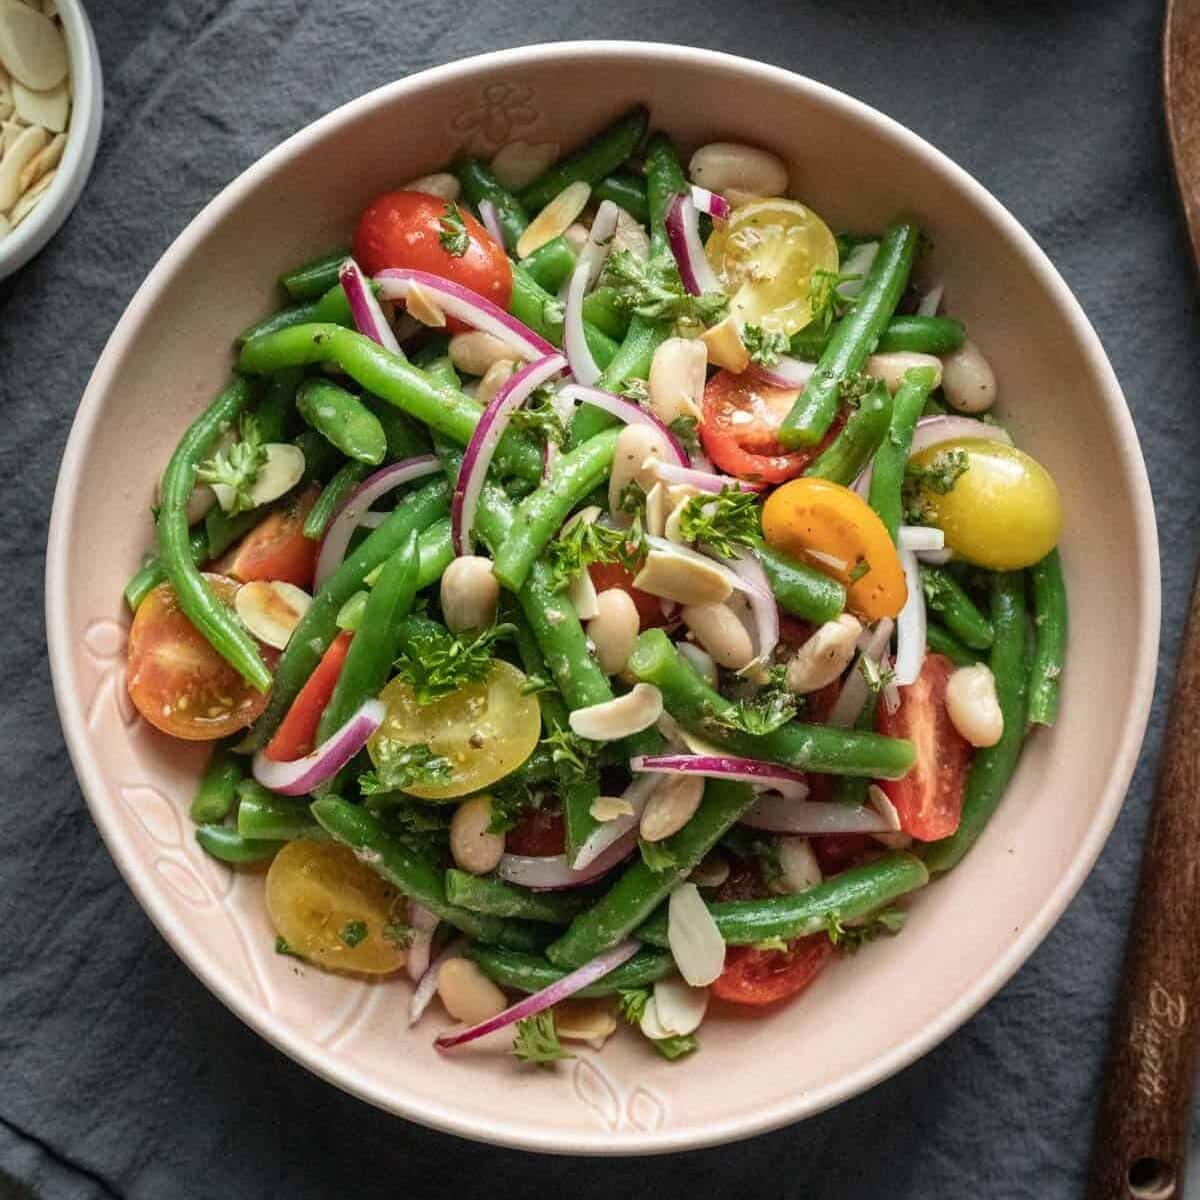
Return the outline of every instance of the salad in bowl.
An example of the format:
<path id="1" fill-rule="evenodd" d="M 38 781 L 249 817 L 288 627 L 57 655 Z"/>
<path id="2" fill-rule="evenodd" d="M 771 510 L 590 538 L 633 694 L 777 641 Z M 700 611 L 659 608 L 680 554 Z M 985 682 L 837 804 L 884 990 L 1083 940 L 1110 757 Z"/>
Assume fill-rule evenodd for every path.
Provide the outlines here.
<path id="1" fill-rule="evenodd" d="M 444 1053 L 503 1029 L 521 1061 L 553 1063 L 577 1040 L 600 1046 L 624 1024 L 671 1060 L 696 1050 L 702 1022 L 724 1004 L 769 1014 L 873 938 L 901 935 L 911 895 L 964 858 L 1001 801 L 1029 733 L 1056 720 L 1068 611 L 1058 550 L 1063 514 L 1054 479 L 990 413 L 998 390 L 982 330 L 965 330 L 936 279 L 921 280 L 924 232 L 900 215 L 887 229 L 834 230 L 793 191 L 785 162 L 765 147 L 713 141 L 686 157 L 640 106 L 561 159 L 520 141 L 380 194 L 361 213 L 352 241 L 283 275 L 287 305 L 239 335 L 232 381 L 181 437 L 157 484 L 155 552 L 129 583 L 128 692 L 144 720 L 171 737 L 214 744 L 191 808 L 198 844 L 235 871 L 265 871 L 264 901 L 283 953 L 396 990 L 398 1020 L 427 1020 Z"/>

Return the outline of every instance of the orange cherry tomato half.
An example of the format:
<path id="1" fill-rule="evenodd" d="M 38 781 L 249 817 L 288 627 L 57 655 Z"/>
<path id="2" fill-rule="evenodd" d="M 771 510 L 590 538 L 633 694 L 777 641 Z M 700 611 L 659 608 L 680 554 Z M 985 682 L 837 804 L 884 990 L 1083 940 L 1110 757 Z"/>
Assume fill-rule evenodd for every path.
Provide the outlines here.
<path id="1" fill-rule="evenodd" d="M 897 616 L 908 594 L 904 574 L 895 546 L 881 520 L 862 498 L 849 488 L 819 478 L 799 478 L 784 485 L 771 494 L 764 505 L 762 519 L 764 535 L 769 544 L 840 580 L 847 588 L 847 608 L 870 621 Z"/>
<path id="2" fill-rule="evenodd" d="M 269 693 L 260 693 L 214 650 L 182 611 L 172 586 L 165 582 L 154 589 L 139 606 L 130 629 L 126 675 L 128 691 L 135 706 L 148 723 L 166 733 L 185 740 L 214 740 L 249 726 L 265 708 Z M 232 609 L 238 582 L 219 575 L 204 575 L 218 599 Z M 273 667 L 279 652 L 260 645 L 264 660 Z"/>
<path id="3" fill-rule="evenodd" d="M 265 748 L 264 755 L 271 760 L 290 762 L 305 756 L 315 748 L 317 731 L 321 716 L 334 691 L 347 654 L 352 636 L 348 631 L 343 631 L 333 640 L 315 669 L 297 695 L 275 734 Z"/>
<path id="4" fill-rule="evenodd" d="M 512 289 L 512 270 L 504 249 L 463 205 L 452 206 L 466 228 L 467 240 L 462 254 L 454 254 L 442 241 L 451 242 L 449 225 L 445 223 L 451 206 L 446 200 L 426 193 L 400 190 L 383 194 L 375 198 L 362 213 L 353 240 L 353 255 L 364 271 L 372 275 L 386 268 L 420 269 L 464 285 L 507 311 Z M 462 326 L 452 320 L 447 323 L 452 330 Z"/>
<path id="5" fill-rule="evenodd" d="M 321 541 L 305 537 L 303 531 L 304 523 L 320 491 L 316 485 L 312 485 L 270 513 L 230 552 L 220 560 L 220 565 L 227 565 L 227 573 L 243 583 L 256 580 L 286 582 L 307 590 L 312 586 Z"/>

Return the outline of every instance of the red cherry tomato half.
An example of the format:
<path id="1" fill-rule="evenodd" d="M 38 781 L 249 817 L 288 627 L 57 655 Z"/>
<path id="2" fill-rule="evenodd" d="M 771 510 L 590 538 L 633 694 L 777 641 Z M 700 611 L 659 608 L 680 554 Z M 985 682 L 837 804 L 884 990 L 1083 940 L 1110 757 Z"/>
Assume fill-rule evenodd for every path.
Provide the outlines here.
<path id="1" fill-rule="evenodd" d="M 464 207 L 426 193 L 400 190 L 379 195 L 367 207 L 360 218 L 353 240 L 353 255 L 363 270 L 371 276 L 386 268 L 406 268 L 426 271 L 465 286 L 507 311 L 511 295 L 513 274 L 505 251 Z M 463 247 L 453 246 L 453 223 L 460 217 L 467 236 Z M 464 328 L 452 319 L 447 324 L 452 330 Z"/>
<path id="2" fill-rule="evenodd" d="M 788 943 L 787 951 L 757 949 L 752 946 L 732 946 L 727 949 L 724 969 L 712 985 L 712 994 L 721 999 L 743 1005 L 759 1007 L 776 1003 L 793 997 L 808 987 L 832 957 L 834 948 L 826 934 L 817 934 Z"/>
<path id="3" fill-rule="evenodd" d="M 265 756 L 272 760 L 290 762 L 305 756 L 315 748 L 315 739 L 321 716 L 333 693 L 348 651 L 352 634 L 344 630 L 333 640 L 315 669 L 297 695 L 275 734 L 265 748 Z"/>
<path id="4" fill-rule="evenodd" d="M 286 582 L 307 590 L 312 586 L 321 541 L 305 537 L 303 531 L 304 523 L 319 493 L 319 487 L 312 485 L 271 513 L 214 566 L 242 582 L 258 580 Z"/>
<path id="5" fill-rule="evenodd" d="M 932 841 L 954 834 L 960 822 L 966 773 L 972 756 L 972 747 L 953 726 L 945 705 L 947 681 L 956 667 L 942 654 L 928 654 L 917 682 L 900 690 L 901 702 L 895 713 L 889 713 L 881 698 L 876 716 L 879 733 L 911 740 L 916 750 L 916 763 L 903 779 L 879 782 L 899 814 L 902 831 L 919 840 Z"/>
<path id="6" fill-rule="evenodd" d="M 640 630 L 667 625 L 667 619 L 664 615 L 660 598 L 633 586 L 634 575 L 619 563 L 594 563 L 587 567 L 597 593 L 612 588 L 619 588 L 627 592 L 633 601 L 638 613 Z"/>
<path id="7" fill-rule="evenodd" d="M 506 851 L 511 854 L 536 857 L 559 855 L 565 853 L 565 826 L 561 810 L 557 805 L 543 805 L 524 814 L 519 822 L 506 836 Z"/>
<path id="8" fill-rule="evenodd" d="M 823 875 L 827 877 L 841 872 L 860 863 L 867 855 L 877 853 L 882 847 L 870 834 L 848 833 L 823 835 L 811 838 L 811 845 Z M 828 780 L 830 776 L 810 776 L 810 780 L 815 779 Z M 829 799 L 828 792 L 821 799 Z"/>

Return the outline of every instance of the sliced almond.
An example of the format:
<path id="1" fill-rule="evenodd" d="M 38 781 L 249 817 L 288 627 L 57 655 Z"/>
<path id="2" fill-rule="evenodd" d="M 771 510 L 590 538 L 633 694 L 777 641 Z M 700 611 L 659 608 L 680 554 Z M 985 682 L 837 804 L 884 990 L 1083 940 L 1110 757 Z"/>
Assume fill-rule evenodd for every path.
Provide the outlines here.
<path id="1" fill-rule="evenodd" d="M 13 80 L 12 95 L 16 113 L 30 125 L 39 125 L 53 133 L 61 133 L 66 129 L 70 107 L 70 93 L 69 80 L 64 80 L 54 87 L 43 91 L 38 91 L 28 88 L 18 80 Z"/>
<path id="2" fill-rule="evenodd" d="M 610 701 L 575 710 L 570 715 L 569 720 L 572 730 L 580 736 L 595 741 L 615 741 L 649 727 L 657 721 L 663 710 L 662 694 L 655 686 L 639 682 L 627 693 Z"/>
<path id="3" fill-rule="evenodd" d="M 20 176 L 18 185 L 22 195 L 34 183 L 50 171 L 58 166 L 64 151 L 67 139 L 65 134 L 59 133 L 26 165 Z"/>
<path id="4" fill-rule="evenodd" d="M 741 373 L 749 366 L 750 356 L 742 340 L 739 326 L 735 317 L 730 316 L 706 330 L 700 337 L 707 347 L 709 363 L 729 370 L 735 373 Z"/>
<path id="5" fill-rule="evenodd" d="M 530 183 L 557 160 L 560 150 L 559 144 L 555 142 L 530 143 L 518 140 L 507 144 L 497 151 L 490 164 L 492 172 L 500 183 L 507 189 L 518 190 Z"/>
<path id="6" fill-rule="evenodd" d="M 604 998 L 589 999 L 571 999 L 559 1002 L 553 1009 L 555 1029 L 559 1037 L 564 1040 L 588 1042 L 597 1051 L 618 1027 L 612 1001 Z"/>
<path id="7" fill-rule="evenodd" d="M 608 822 L 623 816 L 629 816 L 634 815 L 635 810 L 632 804 L 625 798 L 612 796 L 600 796 L 593 801 L 589 810 L 592 817 L 599 822 Z"/>
<path id="8" fill-rule="evenodd" d="M 22 223 L 36 207 L 57 176 L 56 168 L 44 175 L 23 194 L 9 213 L 9 218 L 14 229 Z"/>
<path id="9" fill-rule="evenodd" d="M 297 484 L 303 474 L 305 466 L 304 454 L 298 447 L 289 443 L 271 443 L 266 445 L 266 462 L 259 468 L 256 479 L 249 492 L 252 507 L 259 507 L 279 498 Z M 213 489 L 223 510 L 228 512 L 232 508 L 235 498 L 234 489 L 222 484 L 212 484 Z"/>
<path id="10" fill-rule="evenodd" d="M 0 123 L 0 160 L 4 157 L 20 135 L 28 127 L 14 114 Z"/>
<path id="11" fill-rule="evenodd" d="M 657 842 L 673 835 L 685 826 L 695 813 L 703 796 L 705 779 L 700 775 L 681 774 L 667 777 L 656 786 L 642 812 L 639 827 L 640 836 L 647 842 Z"/>
<path id="12" fill-rule="evenodd" d="M 568 596 L 575 608 L 580 619 L 587 622 L 598 615 L 597 593 L 589 572 L 585 569 L 576 573 L 572 578 L 568 588 Z"/>
<path id="13" fill-rule="evenodd" d="M 62 31 L 52 20 L 40 12 L 15 0 L 0 0 L 0 61 L 14 78 L 30 88 L 44 91 L 55 87 L 66 77 L 68 69 L 67 49 Z"/>
<path id="14" fill-rule="evenodd" d="M 46 130 L 36 126 L 25 127 L 13 138 L 10 133 L 11 122 L 5 127 L 5 144 L 3 157 L 0 161 L 0 212 L 11 208 L 22 194 L 19 184 L 21 175 L 27 165 L 51 140 Z"/>
<path id="15" fill-rule="evenodd" d="M 419 192 L 437 197 L 450 202 L 458 200 L 461 193 L 461 182 L 450 172 L 437 172 L 414 179 L 405 184 L 402 190 Z"/>
<path id="16" fill-rule="evenodd" d="M 445 314 L 434 302 L 427 292 L 416 283 L 410 283 L 405 299 L 406 307 L 408 314 L 427 327 L 436 328 L 444 328 L 446 324 Z"/>
<path id="17" fill-rule="evenodd" d="M 691 986 L 682 980 L 671 977 L 657 981 L 654 987 L 654 1000 L 659 1023 L 670 1035 L 685 1036 L 692 1033 L 699 1027 L 707 1011 L 709 995 L 707 988 Z"/>
<path id="18" fill-rule="evenodd" d="M 647 555 L 643 566 L 634 581 L 635 586 L 644 591 L 683 604 L 721 604 L 731 593 L 732 585 L 727 573 L 714 563 L 708 564 L 698 555 L 686 555 L 653 548 Z"/>
<path id="19" fill-rule="evenodd" d="M 0 215 L 0 239 L 6 237 L 12 230 L 12 226 L 7 217 L 1 214 Z"/>
<path id="20" fill-rule="evenodd" d="M 668 512 L 668 500 L 666 488 L 661 482 L 656 482 L 647 494 L 645 518 L 647 532 L 655 536 L 662 536 L 665 530 L 666 521 Z"/>
<path id="21" fill-rule="evenodd" d="M 521 260 L 527 257 L 543 245 L 564 233 L 583 211 L 589 201 L 591 190 L 590 185 L 584 181 L 576 181 L 567 187 L 549 202 L 521 235 L 517 244 L 517 255 Z"/>
<path id="22" fill-rule="evenodd" d="M 253 635 L 267 645 L 281 650 L 285 648 L 295 628 L 312 602 L 312 597 L 295 585 L 278 581 L 253 581 L 240 586 L 235 597 L 235 609 L 238 616 Z"/>

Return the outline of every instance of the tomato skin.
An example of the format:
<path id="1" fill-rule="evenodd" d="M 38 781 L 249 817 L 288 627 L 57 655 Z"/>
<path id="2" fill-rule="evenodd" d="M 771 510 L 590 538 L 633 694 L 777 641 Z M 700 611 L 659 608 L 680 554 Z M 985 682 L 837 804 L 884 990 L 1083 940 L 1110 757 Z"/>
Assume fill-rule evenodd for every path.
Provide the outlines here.
<path id="1" fill-rule="evenodd" d="M 183 612 L 171 584 L 163 583 L 150 592 L 139 606 L 129 633 L 126 685 L 135 707 L 150 725 L 179 739 L 203 741 L 219 739 L 250 725 L 265 708 L 269 693 L 260 693 L 250 685 L 207 642 Z M 204 576 L 217 598 L 231 608 L 238 586 L 235 580 L 209 573 Z M 268 665 L 273 666 L 279 652 L 259 644 L 259 649 Z"/>
<path id="2" fill-rule="evenodd" d="M 597 593 L 614 587 L 626 591 L 633 601 L 638 613 L 640 630 L 665 626 L 669 620 L 663 615 L 661 599 L 632 585 L 634 575 L 619 563 L 593 563 L 587 569 Z"/>
<path id="3" fill-rule="evenodd" d="M 320 545 L 320 541 L 303 536 L 303 525 L 320 492 L 316 484 L 311 486 L 273 511 L 238 544 L 236 548 L 219 561 L 227 565 L 227 573 L 243 583 L 257 580 L 286 582 L 309 591 L 312 587 Z"/>
<path id="4" fill-rule="evenodd" d="M 816 934 L 790 942 L 786 951 L 760 950 L 750 945 L 727 947 L 724 970 L 711 986 L 712 994 L 720 999 L 751 1007 L 763 1007 L 791 998 L 807 988 L 829 961 L 835 949 L 826 934 Z"/>
<path id="5" fill-rule="evenodd" d="M 709 381 L 705 389 L 699 433 L 706 453 L 721 470 L 742 479 L 778 484 L 800 475 L 808 464 L 818 456 L 844 423 L 840 415 L 820 446 L 788 452 L 778 443 L 776 436 L 779 427 L 799 394 L 798 390 L 780 389 L 762 383 L 751 373 L 736 375 L 723 369 Z"/>
<path id="6" fill-rule="evenodd" d="M 351 632 L 343 631 L 333 640 L 315 669 L 297 695 L 280 726 L 264 750 L 265 756 L 271 760 L 290 762 L 305 756 L 313 750 L 320 718 L 332 695 L 344 663 L 352 637 Z"/>
<path id="7" fill-rule="evenodd" d="M 933 841 L 953 834 L 959 825 L 967 770 L 974 751 L 952 724 L 945 705 L 946 685 L 955 668 L 950 660 L 941 654 L 927 654 L 920 676 L 913 685 L 900 689 L 901 703 L 895 713 L 889 713 L 881 698 L 877 712 L 877 730 L 886 735 L 911 739 L 916 749 L 916 763 L 903 779 L 878 782 L 898 811 L 902 831 L 919 840 Z"/>
<path id="8" fill-rule="evenodd" d="M 511 854 L 535 857 L 551 856 L 565 853 L 565 825 L 561 808 L 552 804 L 544 804 L 538 808 L 526 811 L 519 822 L 506 836 L 506 851 Z"/>
<path id="9" fill-rule="evenodd" d="M 441 223 L 447 209 L 447 200 L 425 193 L 401 190 L 378 195 L 362 213 L 353 240 L 353 255 L 366 274 L 373 275 L 386 268 L 406 268 L 426 271 L 463 285 L 506 310 L 511 296 L 513 274 L 506 254 L 478 220 L 461 205 L 457 207 L 469 236 L 469 245 L 462 256 L 451 255 L 439 239 L 444 230 Z M 453 332 L 466 327 L 450 319 L 447 325 Z"/>
<path id="10" fill-rule="evenodd" d="M 812 838 L 810 843 L 824 876 L 835 875 L 861 862 L 865 856 L 880 850 L 880 844 L 869 834 L 850 833 L 846 834 L 832 834 Z M 811 777 L 828 780 L 829 776 Z"/>

